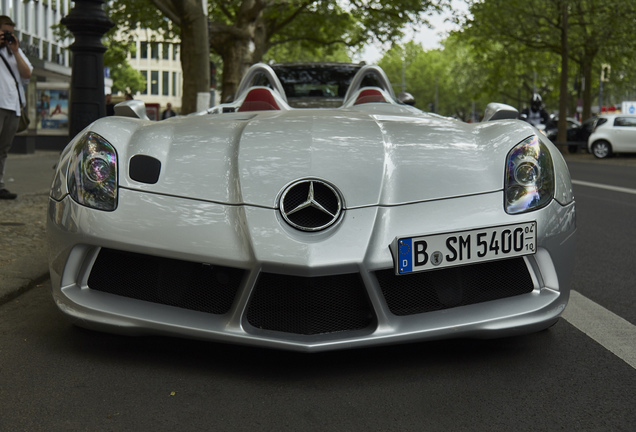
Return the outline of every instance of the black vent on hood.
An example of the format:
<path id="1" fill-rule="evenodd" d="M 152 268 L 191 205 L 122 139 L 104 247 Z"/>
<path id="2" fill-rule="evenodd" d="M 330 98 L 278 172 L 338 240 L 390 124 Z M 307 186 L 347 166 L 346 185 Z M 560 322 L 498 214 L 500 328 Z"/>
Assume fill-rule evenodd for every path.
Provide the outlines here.
<path id="1" fill-rule="evenodd" d="M 141 183 L 154 184 L 158 181 L 161 169 L 161 162 L 153 157 L 145 155 L 137 155 L 130 158 L 129 169 L 129 174 L 130 178 Z"/>

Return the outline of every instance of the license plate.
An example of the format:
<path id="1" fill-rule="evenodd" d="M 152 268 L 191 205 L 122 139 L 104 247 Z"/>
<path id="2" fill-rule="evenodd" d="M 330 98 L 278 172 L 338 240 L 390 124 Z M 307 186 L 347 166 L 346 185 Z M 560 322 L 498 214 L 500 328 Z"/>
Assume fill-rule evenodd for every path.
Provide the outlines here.
<path id="1" fill-rule="evenodd" d="M 405 274 L 454 266 L 534 254 L 536 250 L 536 221 L 518 224 L 492 227 L 449 233 L 415 237 L 397 238 L 397 244 L 398 250 L 395 269 L 397 274 Z"/>

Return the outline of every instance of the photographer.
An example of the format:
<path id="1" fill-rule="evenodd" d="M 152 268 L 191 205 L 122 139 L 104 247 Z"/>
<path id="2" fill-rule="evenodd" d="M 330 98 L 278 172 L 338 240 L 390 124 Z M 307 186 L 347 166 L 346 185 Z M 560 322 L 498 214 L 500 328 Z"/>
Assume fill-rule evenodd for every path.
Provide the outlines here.
<path id="1" fill-rule="evenodd" d="M 14 199 L 18 196 L 6 190 L 3 180 L 7 156 L 17 130 L 21 114 L 21 108 L 26 105 L 26 97 L 23 87 L 30 78 L 33 67 L 20 48 L 18 39 L 13 32 L 15 24 L 7 15 L 0 15 L 0 22 L 0 154 L 0 199 Z"/>

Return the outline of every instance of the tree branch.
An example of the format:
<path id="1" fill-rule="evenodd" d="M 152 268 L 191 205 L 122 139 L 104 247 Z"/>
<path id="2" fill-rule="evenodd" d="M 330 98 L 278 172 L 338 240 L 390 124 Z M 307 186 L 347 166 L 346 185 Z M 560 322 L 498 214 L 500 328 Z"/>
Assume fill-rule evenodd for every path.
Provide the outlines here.
<path id="1" fill-rule="evenodd" d="M 235 20 L 235 15 L 228 9 L 226 4 L 225 1 L 219 1 L 219 7 L 223 14 L 232 22 Z"/>
<path id="2" fill-rule="evenodd" d="M 329 45 L 342 44 L 346 46 L 355 46 L 356 44 L 341 39 L 337 40 L 332 40 L 328 41 L 322 40 L 318 38 L 302 37 L 295 38 L 290 38 L 283 40 L 279 40 L 270 44 L 270 46 L 274 46 L 292 42 L 298 42 L 305 41 L 315 43 L 318 45 Z"/>
<path id="3" fill-rule="evenodd" d="M 310 6 L 315 1 L 311 0 L 307 0 L 298 7 L 293 13 L 289 15 L 284 19 L 278 23 L 275 19 L 266 20 L 266 26 L 268 34 L 274 34 L 279 32 L 288 25 L 294 20 Z"/>
<path id="4" fill-rule="evenodd" d="M 172 0 L 151 0 L 154 5 L 170 20 L 179 27 L 181 26 L 181 20 L 178 12 Z"/>

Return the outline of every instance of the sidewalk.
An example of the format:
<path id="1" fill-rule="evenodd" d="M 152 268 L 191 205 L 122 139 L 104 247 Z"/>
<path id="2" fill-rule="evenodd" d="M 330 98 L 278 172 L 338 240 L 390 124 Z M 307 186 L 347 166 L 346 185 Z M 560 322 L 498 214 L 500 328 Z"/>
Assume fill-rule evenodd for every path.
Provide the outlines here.
<path id="1" fill-rule="evenodd" d="M 49 191 L 54 173 L 53 165 L 58 162 L 59 151 L 37 151 L 31 154 L 9 154 L 4 179 L 6 189 L 18 194 L 17 200 L 0 200 L 0 304 L 5 303 L 36 284 L 48 278 L 48 259 L 45 240 L 46 215 Z"/>

